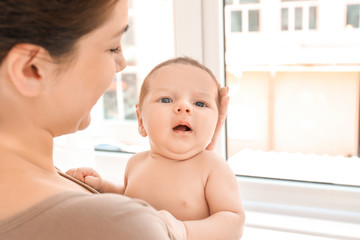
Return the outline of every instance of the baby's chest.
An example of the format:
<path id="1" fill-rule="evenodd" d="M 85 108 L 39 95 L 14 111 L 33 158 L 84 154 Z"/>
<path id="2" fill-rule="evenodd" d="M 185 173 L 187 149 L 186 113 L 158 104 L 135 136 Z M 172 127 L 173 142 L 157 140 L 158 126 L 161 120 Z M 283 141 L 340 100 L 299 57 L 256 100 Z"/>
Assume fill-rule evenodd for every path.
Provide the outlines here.
<path id="1" fill-rule="evenodd" d="M 125 195 L 145 200 L 158 210 L 166 210 L 173 214 L 178 219 L 185 220 L 206 218 L 209 214 L 208 206 L 206 200 L 204 183 L 200 173 L 192 172 L 185 172 L 181 171 L 173 172 L 169 171 L 156 174 L 152 174 L 141 172 L 135 172 L 128 175 L 128 184 L 125 191 Z"/>

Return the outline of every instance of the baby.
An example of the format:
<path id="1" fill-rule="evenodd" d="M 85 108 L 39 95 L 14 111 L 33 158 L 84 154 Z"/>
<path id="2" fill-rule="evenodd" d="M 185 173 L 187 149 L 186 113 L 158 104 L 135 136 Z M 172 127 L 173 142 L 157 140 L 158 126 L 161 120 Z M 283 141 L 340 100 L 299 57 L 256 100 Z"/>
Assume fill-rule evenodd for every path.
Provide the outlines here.
<path id="1" fill-rule="evenodd" d="M 224 224 L 243 221 L 244 216 L 237 181 L 234 174 L 223 158 L 212 151 L 207 151 L 206 147 L 210 142 L 215 130 L 219 114 L 219 85 L 211 71 L 193 59 L 183 57 L 165 61 L 154 68 L 145 79 L 141 89 L 137 108 L 138 130 L 142 137 L 148 136 L 150 144 L 150 150 L 136 154 L 130 158 L 126 166 L 124 184 L 118 185 L 102 179 L 94 170 L 86 168 L 72 169 L 66 172 L 90 185 L 101 192 L 111 192 L 145 200 L 158 210 L 165 210 L 171 213 L 175 218 L 184 222 L 189 235 L 192 228 L 197 226 L 194 220 L 209 219 L 214 215 L 224 215 Z M 211 232 L 211 227 L 222 227 L 208 225 L 207 229 Z"/>

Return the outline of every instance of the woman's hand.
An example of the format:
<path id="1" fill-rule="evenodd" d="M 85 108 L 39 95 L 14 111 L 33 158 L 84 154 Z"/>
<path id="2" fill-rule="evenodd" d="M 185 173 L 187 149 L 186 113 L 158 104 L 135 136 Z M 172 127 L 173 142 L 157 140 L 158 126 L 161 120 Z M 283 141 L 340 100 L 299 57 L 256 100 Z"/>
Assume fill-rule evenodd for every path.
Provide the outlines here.
<path id="1" fill-rule="evenodd" d="M 209 150 L 214 150 L 217 142 L 217 140 L 221 132 L 222 127 L 224 124 L 226 118 L 229 100 L 228 92 L 229 88 L 228 87 L 224 87 L 220 89 L 220 107 L 218 120 L 214 134 L 212 139 L 210 143 L 207 147 L 206 149 Z"/>
<path id="2" fill-rule="evenodd" d="M 101 177 L 94 169 L 86 167 L 79 167 L 81 168 L 76 168 L 70 169 L 65 173 L 83 182 L 90 186 L 99 192 L 103 192 L 104 190 L 104 183 L 102 178 Z"/>
<path id="3" fill-rule="evenodd" d="M 165 210 L 162 210 L 158 211 L 166 224 L 167 224 L 169 228 L 175 237 L 177 239 L 182 240 L 186 240 L 187 238 L 187 233 L 185 225 L 182 221 L 176 219 L 172 214 Z"/>

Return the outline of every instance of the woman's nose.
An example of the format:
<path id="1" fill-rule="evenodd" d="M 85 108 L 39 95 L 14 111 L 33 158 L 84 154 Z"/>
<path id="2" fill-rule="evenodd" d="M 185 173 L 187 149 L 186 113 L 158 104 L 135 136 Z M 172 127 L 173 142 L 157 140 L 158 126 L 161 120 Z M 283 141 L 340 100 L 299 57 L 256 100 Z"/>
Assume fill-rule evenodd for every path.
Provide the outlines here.
<path id="1" fill-rule="evenodd" d="M 116 72 L 119 72 L 123 70 L 127 65 L 127 63 L 125 58 L 122 53 L 123 52 L 121 52 L 116 60 Z"/>
<path id="2" fill-rule="evenodd" d="M 175 110 L 175 113 L 185 113 L 190 114 L 192 112 L 191 107 L 188 103 L 183 103 L 185 102 L 177 104 L 174 110 Z"/>

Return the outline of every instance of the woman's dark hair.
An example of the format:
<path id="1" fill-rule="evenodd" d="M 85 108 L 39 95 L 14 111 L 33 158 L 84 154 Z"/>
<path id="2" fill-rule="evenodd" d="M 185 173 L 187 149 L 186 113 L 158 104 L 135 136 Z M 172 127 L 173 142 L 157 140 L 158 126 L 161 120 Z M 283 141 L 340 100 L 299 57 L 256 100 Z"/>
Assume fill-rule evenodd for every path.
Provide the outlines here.
<path id="1" fill-rule="evenodd" d="M 98 27 L 104 23 L 112 12 L 112 6 L 119 0 L 0 0 L 0 64 L 14 45 L 21 43 L 29 43 L 41 46 L 47 50 L 53 58 L 60 60 L 63 57 L 70 55 L 77 41 L 80 38 Z"/>

